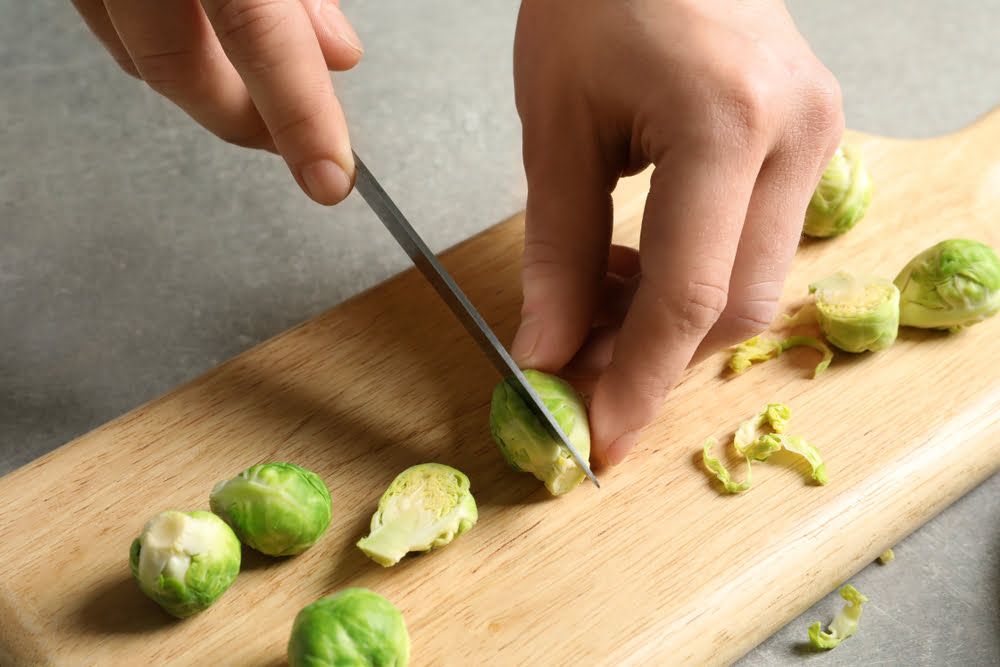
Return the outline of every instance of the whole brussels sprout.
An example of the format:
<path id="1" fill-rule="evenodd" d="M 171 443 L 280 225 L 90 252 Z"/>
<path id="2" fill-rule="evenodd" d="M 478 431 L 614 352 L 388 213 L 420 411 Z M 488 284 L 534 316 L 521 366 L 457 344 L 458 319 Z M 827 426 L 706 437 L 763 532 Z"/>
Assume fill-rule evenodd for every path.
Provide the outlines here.
<path id="1" fill-rule="evenodd" d="M 331 520 L 331 497 L 328 489 L 320 477 L 311 471 L 291 463 L 276 462 L 252 466 L 234 478 L 217 484 L 210 495 L 210 508 L 228 523 L 243 542 L 262 553 L 273 556 L 283 556 L 299 554 L 314 544 L 323 534 Z"/>
<path id="2" fill-rule="evenodd" d="M 871 201 L 872 187 L 870 177 L 859 149 L 843 143 L 837 150 L 825 170 L 807 208 L 804 222 L 803 233 L 809 236 L 823 238 L 843 234 L 855 226 L 864 216 Z"/>
<path id="3" fill-rule="evenodd" d="M 240 543 L 230 527 L 214 514 L 203 511 L 182 512 L 178 511 L 165 511 L 148 521 L 139 537 L 132 542 L 130 553 L 130 565 L 132 573 L 142 591 L 172 615 L 181 618 L 188 617 L 209 607 L 230 587 L 239 572 L 241 560 Z"/>
<path id="4" fill-rule="evenodd" d="M 857 276 L 844 272 L 839 272 L 809 285 L 809 291 L 815 295 L 818 321 L 823 332 L 830 343 L 845 351 L 855 353 L 881 350 L 890 347 L 897 337 L 899 321 L 899 291 L 892 282 L 877 277 Z"/>
<path id="5" fill-rule="evenodd" d="M 472 528 L 478 519 L 478 509 L 470 490 L 470 482 L 467 476 L 452 467 L 435 462 L 410 467 L 399 474 L 381 496 L 378 507 L 371 520 L 370 534 L 357 542 L 357 546 L 368 556 L 384 567 L 395 566 L 408 552 L 423 552 L 446 545 Z"/>
<path id="6" fill-rule="evenodd" d="M 585 474 L 558 440 L 554 438 L 514 390 L 504 380 L 496 385 L 492 397 L 490 415 L 491 434 L 508 464 L 516 470 L 530 473 L 543 482 L 551 494 L 560 495 L 571 491 L 585 478 Z M 587 410 L 581 397 L 570 384 L 555 376 L 531 369 L 524 371 L 524 375 L 580 455 L 589 462 L 590 446 L 590 434 Z"/>
<path id="7" fill-rule="evenodd" d="M 295 618 L 287 650 L 289 667 L 405 667 L 409 662 L 410 642 L 403 616 L 393 604 L 378 594 L 364 588 L 348 588 L 334 595 L 322 598 L 302 609 Z"/>
<path id="8" fill-rule="evenodd" d="M 900 292 L 900 324 L 913 327 L 956 330 L 981 322 L 1000 311 L 1000 260 L 992 248 L 976 240 L 952 239 L 943 241 L 923 251 L 909 262 L 895 279 L 895 284 Z"/>

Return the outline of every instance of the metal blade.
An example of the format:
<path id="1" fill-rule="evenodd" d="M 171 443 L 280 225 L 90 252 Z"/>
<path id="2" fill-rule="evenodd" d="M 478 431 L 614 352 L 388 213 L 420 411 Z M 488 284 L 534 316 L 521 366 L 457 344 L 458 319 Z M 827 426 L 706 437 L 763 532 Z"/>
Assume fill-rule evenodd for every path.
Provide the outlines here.
<path id="1" fill-rule="evenodd" d="M 501 375 L 560 443 L 567 449 L 574 461 L 598 488 L 600 484 L 586 461 L 581 457 L 564 433 L 489 326 L 396 206 L 355 152 L 356 188 L 370 207 L 473 338 Z"/>

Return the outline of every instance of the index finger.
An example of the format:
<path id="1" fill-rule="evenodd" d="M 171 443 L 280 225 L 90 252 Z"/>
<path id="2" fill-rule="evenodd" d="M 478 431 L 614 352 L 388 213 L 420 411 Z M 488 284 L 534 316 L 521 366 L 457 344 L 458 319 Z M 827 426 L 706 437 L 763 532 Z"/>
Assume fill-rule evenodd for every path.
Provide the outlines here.
<path id="1" fill-rule="evenodd" d="M 598 381 L 590 408 L 595 457 L 601 462 L 618 464 L 634 445 L 640 432 L 655 416 L 670 389 L 676 384 L 700 343 L 725 308 L 730 277 L 754 182 L 763 160 L 763 154 L 733 158 L 733 151 L 708 147 L 696 152 L 671 151 L 672 157 L 654 170 L 644 213 L 640 247 L 641 276 L 638 289 L 615 342 L 611 363 Z"/>
<path id="2" fill-rule="evenodd" d="M 353 182 L 354 166 L 345 118 L 334 93 L 324 56 L 309 16 L 299 0 L 201 0 L 222 46 L 246 85 L 252 99 L 271 135 L 277 150 L 285 159 L 300 185 L 315 200 L 323 204 L 335 204 L 349 194 Z"/>

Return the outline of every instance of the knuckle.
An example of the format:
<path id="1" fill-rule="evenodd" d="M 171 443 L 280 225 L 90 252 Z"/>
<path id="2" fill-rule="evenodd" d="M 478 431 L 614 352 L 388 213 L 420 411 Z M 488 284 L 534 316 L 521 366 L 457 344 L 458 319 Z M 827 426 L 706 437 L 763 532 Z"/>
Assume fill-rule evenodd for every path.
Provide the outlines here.
<path id="1" fill-rule="evenodd" d="M 732 136 L 739 138 L 744 142 L 754 144 L 763 139 L 770 122 L 772 97 L 772 82 L 767 75 L 750 70 L 730 78 L 719 90 L 717 104 L 719 111 L 720 120 L 730 131 Z"/>
<path id="2" fill-rule="evenodd" d="M 135 65 L 140 73 L 143 80 L 154 90 L 168 97 L 172 97 L 183 90 L 198 89 L 202 84 L 204 70 L 197 66 L 197 56 L 190 51 L 174 51 L 172 52 L 137 54 L 134 58 Z"/>
<path id="3" fill-rule="evenodd" d="M 733 343 L 741 342 L 765 331 L 772 323 L 778 312 L 778 300 L 764 300 L 743 303 L 739 307 L 732 309 L 732 313 L 727 312 L 723 317 L 726 331 Z"/>
<path id="4" fill-rule="evenodd" d="M 842 133 L 844 125 L 844 119 L 841 89 L 837 80 L 831 73 L 827 72 L 814 80 L 807 102 L 806 122 L 807 130 L 821 138 L 824 144 L 833 136 Z"/>
<path id="5" fill-rule="evenodd" d="M 318 105 L 313 108 L 302 108 L 274 125 L 269 131 L 275 142 L 281 142 L 287 138 L 291 138 L 298 134 L 302 136 L 315 136 L 315 126 L 318 125 L 327 110 Z"/>
<path id="6" fill-rule="evenodd" d="M 716 283 L 692 281 L 674 300 L 666 304 L 667 314 L 672 325 L 678 328 L 686 335 L 702 335 L 714 326 L 724 312 L 728 298 L 727 288 Z"/>
<path id="7" fill-rule="evenodd" d="M 231 58 L 249 62 L 259 59 L 261 45 L 274 41 L 274 37 L 289 19 L 291 9 L 287 0 L 224 0 L 219 3 L 212 20 L 217 36 Z"/>

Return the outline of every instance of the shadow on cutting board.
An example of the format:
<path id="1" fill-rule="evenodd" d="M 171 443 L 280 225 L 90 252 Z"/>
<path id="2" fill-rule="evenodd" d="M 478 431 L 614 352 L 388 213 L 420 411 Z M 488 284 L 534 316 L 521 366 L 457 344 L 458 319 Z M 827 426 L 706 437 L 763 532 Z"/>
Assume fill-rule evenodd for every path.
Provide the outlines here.
<path id="1" fill-rule="evenodd" d="M 134 580 L 127 572 L 119 577 L 105 580 L 79 607 L 75 620 L 80 628 L 94 634 L 131 634 L 144 633 L 177 625 L 183 621 L 167 614 L 139 590 Z"/>

